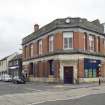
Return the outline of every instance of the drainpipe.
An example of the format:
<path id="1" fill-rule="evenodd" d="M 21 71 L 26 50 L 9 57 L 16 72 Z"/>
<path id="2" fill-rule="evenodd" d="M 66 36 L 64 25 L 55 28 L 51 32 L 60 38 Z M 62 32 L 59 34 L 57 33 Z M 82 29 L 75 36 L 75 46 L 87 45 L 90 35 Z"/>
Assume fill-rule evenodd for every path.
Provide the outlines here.
<path id="1" fill-rule="evenodd" d="M 77 84 L 79 84 L 79 57 L 78 55 L 77 66 Z"/>

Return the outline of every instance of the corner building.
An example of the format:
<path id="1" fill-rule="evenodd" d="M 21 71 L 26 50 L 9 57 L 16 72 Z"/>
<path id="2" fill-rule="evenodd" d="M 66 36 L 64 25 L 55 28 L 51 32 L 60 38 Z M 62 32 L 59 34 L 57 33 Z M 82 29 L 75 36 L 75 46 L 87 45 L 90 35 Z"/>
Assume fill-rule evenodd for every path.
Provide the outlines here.
<path id="1" fill-rule="evenodd" d="M 33 81 L 53 82 L 74 84 L 80 82 L 94 82 L 98 81 L 98 69 L 100 65 L 100 70 L 102 78 L 104 79 L 105 75 L 105 40 L 104 25 L 100 24 L 99 20 L 89 21 L 87 19 L 81 18 L 64 18 L 62 19 L 57 19 L 39 29 L 39 25 L 37 24 L 34 25 L 34 32 L 27 36 L 22 40 L 23 52 L 23 71 L 26 76 L 32 81 Z"/>

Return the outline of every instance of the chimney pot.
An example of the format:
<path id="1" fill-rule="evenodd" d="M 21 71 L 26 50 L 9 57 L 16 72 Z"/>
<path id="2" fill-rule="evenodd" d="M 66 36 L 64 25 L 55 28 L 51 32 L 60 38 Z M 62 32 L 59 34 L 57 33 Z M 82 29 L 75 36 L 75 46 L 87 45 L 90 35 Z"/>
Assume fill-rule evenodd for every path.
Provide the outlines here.
<path id="1" fill-rule="evenodd" d="M 40 25 L 36 24 L 34 26 L 34 32 L 37 32 L 39 30 L 39 26 Z"/>

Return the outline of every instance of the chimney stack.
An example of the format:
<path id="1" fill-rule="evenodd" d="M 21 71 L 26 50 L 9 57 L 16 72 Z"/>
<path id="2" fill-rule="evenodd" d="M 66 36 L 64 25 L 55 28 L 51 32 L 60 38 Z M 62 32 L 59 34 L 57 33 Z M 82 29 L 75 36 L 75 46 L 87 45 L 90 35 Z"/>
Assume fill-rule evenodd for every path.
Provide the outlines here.
<path id="1" fill-rule="evenodd" d="M 34 32 L 37 32 L 39 30 L 39 26 L 40 25 L 36 24 L 34 26 Z"/>

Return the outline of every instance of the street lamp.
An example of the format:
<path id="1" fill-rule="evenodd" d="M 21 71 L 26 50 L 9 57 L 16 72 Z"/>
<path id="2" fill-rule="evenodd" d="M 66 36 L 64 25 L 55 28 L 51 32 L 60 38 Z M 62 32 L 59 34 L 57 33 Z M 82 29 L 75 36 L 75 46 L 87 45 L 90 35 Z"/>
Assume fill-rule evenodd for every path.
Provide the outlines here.
<path id="1" fill-rule="evenodd" d="M 101 66 L 103 65 L 99 64 L 98 65 L 98 73 L 99 81 L 99 85 L 101 85 Z"/>
<path id="2" fill-rule="evenodd" d="M 79 58 L 78 56 L 77 65 L 77 84 L 79 84 Z"/>

